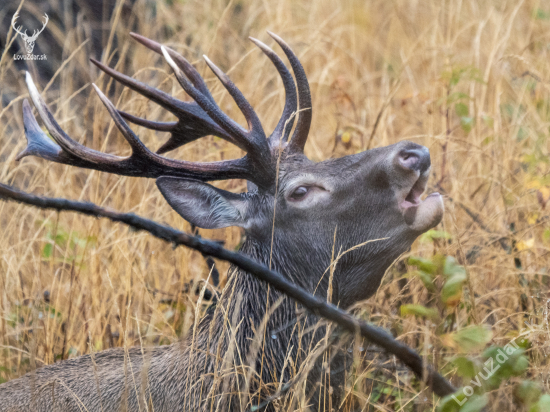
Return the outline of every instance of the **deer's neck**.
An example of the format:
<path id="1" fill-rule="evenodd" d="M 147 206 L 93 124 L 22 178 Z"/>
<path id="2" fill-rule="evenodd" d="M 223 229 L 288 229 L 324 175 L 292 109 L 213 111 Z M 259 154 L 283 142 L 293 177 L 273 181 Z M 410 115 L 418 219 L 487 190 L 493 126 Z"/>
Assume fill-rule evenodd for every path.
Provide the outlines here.
<path id="1" fill-rule="evenodd" d="M 257 321 L 261 321 L 268 315 L 273 319 L 273 328 L 282 328 L 289 317 L 294 319 L 297 311 L 302 312 L 298 305 L 284 294 L 275 290 L 267 284 L 247 272 L 232 266 L 228 274 L 228 282 L 225 288 L 220 302 L 232 312 L 242 311 L 241 315 L 252 317 Z M 313 253 L 306 254 L 310 259 L 303 262 L 297 262 L 288 258 L 295 259 L 296 254 L 282 248 L 274 238 L 273 246 L 251 239 L 247 239 L 241 248 L 240 252 L 261 263 L 280 274 L 298 286 L 326 300 L 330 275 L 324 258 L 317 256 Z M 275 316 L 280 312 L 284 313 L 284 316 Z M 275 305 L 281 309 L 274 309 Z"/>
<path id="2" fill-rule="evenodd" d="M 186 373 L 181 376 L 194 376 L 189 379 L 187 394 L 195 394 L 189 398 L 207 400 L 203 405 L 210 405 L 210 400 L 218 402 L 214 394 L 236 392 L 248 392 L 257 405 L 260 398 L 273 393 L 279 382 L 287 382 L 306 364 L 305 359 L 318 342 L 326 336 L 324 327 L 316 327 L 318 319 L 304 310 L 296 302 L 244 271 L 231 266 L 228 277 L 228 281 L 218 302 L 201 322 L 197 337 L 189 338 L 184 362 L 192 370 L 196 370 L 196 375 Z M 243 245 L 241 252 L 273 269 L 311 292 L 310 281 L 300 281 L 304 274 L 292 269 L 292 264 L 283 259 L 277 247 L 272 249 L 250 239 Z M 244 400 L 236 397 L 220 401 L 226 410 L 240 410 L 239 402 Z M 325 287 L 316 275 L 317 295 Z M 178 346 L 173 346 L 177 354 L 181 353 Z M 235 373 L 226 373 L 234 369 Z M 259 393 L 263 394 L 257 399 Z"/>
<path id="3" fill-rule="evenodd" d="M 313 326 L 318 319 L 307 312 L 293 300 L 243 270 L 231 267 L 228 276 L 228 281 L 211 319 L 219 327 L 223 324 L 224 345 L 230 345 L 229 341 L 233 340 L 245 361 L 245 354 L 257 360 L 257 373 L 262 369 L 272 377 L 275 371 L 278 378 L 287 357 L 291 357 L 293 362 L 297 361 L 297 348 L 304 345 L 315 344 L 316 336 L 323 336 L 320 329 L 315 332 Z M 323 272 L 313 264 L 308 265 L 309 279 L 305 279 L 304 274 L 299 272 L 293 264 L 281 256 L 280 250 L 275 244 L 273 248 L 250 239 L 244 243 L 241 252 L 271 268 L 299 286 L 326 298 L 328 280 L 321 279 Z"/>

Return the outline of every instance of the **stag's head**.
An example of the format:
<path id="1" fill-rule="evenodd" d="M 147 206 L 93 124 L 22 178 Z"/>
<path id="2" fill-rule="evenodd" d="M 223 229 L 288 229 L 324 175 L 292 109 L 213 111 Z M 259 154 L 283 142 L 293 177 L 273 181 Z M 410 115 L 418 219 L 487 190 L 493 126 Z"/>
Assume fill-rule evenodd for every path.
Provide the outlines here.
<path id="1" fill-rule="evenodd" d="M 251 39 L 274 64 L 282 79 L 286 94 L 285 106 L 281 118 L 271 135 L 267 137 L 258 117 L 248 102 L 227 76 L 206 57 L 206 62 L 230 93 L 247 120 L 248 129 L 243 128 L 224 114 L 215 102 L 202 78 L 189 62 L 176 52 L 141 36 L 133 34 L 134 38 L 147 47 L 164 56 L 184 90 L 194 99 L 194 103 L 182 102 L 159 90 L 152 88 L 95 61 L 98 67 L 117 80 L 165 108 L 178 118 L 177 122 L 165 123 L 151 121 L 117 110 L 94 84 L 97 93 L 132 149 L 132 155 L 125 158 L 106 154 L 84 147 L 67 136 L 55 121 L 27 73 L 27 82 L 32 100 L 55 142 L 47 138 L 38 125 L 28 102 L 24 101 L 24 117 L 28 147 L 18 156 L 36 155 L 49 160 L 123 175 L 156 178 L 158 187 L 168 202 L 184 219 L 201 228 L 219 228 L 237 226 L 244 228 L 252 246 L 247 251 L 257 257 L 272 257 L 275 268 L 310 290 L 328 281 L 327 269 L 334 257 L 341 255 L 333 275 L 340 305 L 346 306 L 373 293 L 378 286 L 382 275 L 393 260 L 408 249 L 417 236 L 438 224 L 443 216 L 443 203 L 440 195 L 434 192 L 422 200 L 430 170 L 430 155 L 425 147 L 408 141 L 314 164 L 303 153 L 312 118 L 310 92 L 304 69 L 288 45 L 278 36 L 271 34 L 287 56 L 296 81 L 280 58 L 269 47 L 257 40 Z M 239 159 L 208 163 L 199 163 L 170 159 L 160 155 L 206 135 L 216 135 L 242 148 L 247 154 Z M 146 148 L 132 131 L 125 120 L 152 129 L 171 133 L 170 139 L 155 154 Z M 248 193 L 233 193 L 215 187 L 205 182 L 239 178 L 249 181 Z M 376 240 L 355 248 L 370 240 Z"/>
<path id="2" fill-rule="evenodd" d="M 44 15 L 44 22 L 42 28 L 39 30 L 34 30 L 32 36 L 27 36 L 27 30 L 21 31 L 23 26 L 16 26 L 16 22 L 18 17 L 17 11 L 12 18 L 12 26 L 17 33 L 19 33 L 24 41 L 27 54 L 32 54 L 35 44 L 36 40 L 38 36 L 45 28 L 49 20 L 49 18 L 47 14 Z"/>

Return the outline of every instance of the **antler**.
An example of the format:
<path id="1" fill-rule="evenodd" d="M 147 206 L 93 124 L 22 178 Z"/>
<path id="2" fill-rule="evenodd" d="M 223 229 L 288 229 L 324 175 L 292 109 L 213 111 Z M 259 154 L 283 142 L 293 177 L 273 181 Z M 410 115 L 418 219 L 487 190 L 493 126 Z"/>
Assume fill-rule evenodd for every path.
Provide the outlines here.
<path id="1" fill-rule="evenodd" d="M 238 145 L 225 133 L 215 130 L 208 115 L 201 122 L 207 122 L 198 126 L 197 121 L 200 114 L 206 114 L 201 108 L 199 102 L 190 94 L 197 103 L 182 102 L 167 95 L 163 92 L 143 84 L 96 61 L 92 60 L 99 68 L 115 79 L 170 111 L 179 118 L 179 122 L 171 123 L 152 122 L 121 111 L 123 117 L 133 123 L 155 130 L 172 132 L 171 138 L 156 152 L 160 154 L 167 152 L 206 135 L 213 134 Z M 283 62 L 273 50 L 257 39 L 250 38 L 274 64 L 282 79 L 286 94 L 284 112 L 269 139 L 269 146 L 273 148 L 283 141 L 286 147 L 286 141 L 293 126 L 297 111 L 296 96 L 296 87 L 292 76 Z M 298 90 L 300 98 L 300 126 L 295 131 L 292 140 L 296 140 L 297 135 L 301 136 L 300 143 L 291 145 L 293 151 L 302 152 L 308 134 L 311 121 L 311 100 L 309 86 L 304 70 L 297 57 L 286 43 L 279 37 L 272 33 L 268 32 L 280 45 L 290 62 L 298 82 Z M 215 105 L 215 102 L 201 76 L 185 58 L 173 50 L 166 47 L 169 56 L 173 59 L 177 66 L 187 77 L 195 88 Z M 162 55 L 162 45 L 150 39 L 135 33 L 129 33 L 133 38 L 148 48 Z M 167 97 L 173 101 L 168 102 Z"/>
<path id="2" fill-rule="evenodd" d="M 252 175 L 253 169 L 250 164 L 250 159 L 246 156 L 240 159 L 207 163 L 190 162 L 170 159 L 158 155 L 150 151 L 143 144 L 132 131 L 113 105 L 94 83 L 94 88 L 113 119 L 117 127 L 131 146 L 132 154 L 128 157 L 121 157 L 96 151 L 88 148 L 71 139 L 60 127 L 38 92 L 28 71 L 26 77 L 27 86 L 32 100 L 47 129 L 55 142 L 51 141 L 39 127 L 27 99 L 23 104 L 24 122 L 28 144 L 24 151 L 18 155 L 17 160 L 29 155 L 35 155 L 56 162 L 128 176 L 156 178 L 162 176 L 171 176 L 196 179 L 204 181 L 240 178 L 256 181 Z M 258 184 L 265 184 L 264 179 L 258 179 Z"/>
<path id="3" fill-rule="evenodd" d="M 26 79 L 31 98 L 55 143 L 51 141 L 39 127 L 27 100 L 23 104 L 24 120 L 28 146 L 17 158 L 34 155 L 57 162 L 123 175 L 156 178 L 162 176 L 173 176 L 207 181 L 240 178 L 247 179 L 263 189 L 270 189 L 275 179 L 275 164 L 270 150 L 282 143 L 285 148 L 296 113 L 296 88 L 292 76 L 280 58 L 266 45 L 255 39 L 251 39 L 273 62 L 282 79 L 286 94 L 285 106 L 280 120 L 271 136 L 267 139 L 258 117 L 250 104 L 228 77 L 204 55 L 206 62 L 233 98 L 244 115 L 248 125 L 248 130 L 243 128 L 224 113 L 215 102 L 203 79 L 187 60 L 176 52 L 142 36 L 132 33 L 132 37 L 147 47 L 164 56 L 182 87 L 196 102 L 191 103 L 180 101 L 165 93 L 118 72 L 93 59 L 90 60 L 107 74 L 168 110 L 178 118 L 178 122 L 153 122 L 118 110 L 94 84 L 95 89 L 122 134 L 131 146 L 132 154 L 128 157 L 121 157 L 103 153 L 87 148 L 73 140 L 62 130 L 45 104 L 28 73 Z M 234 160 L 206 163 L 189 162 L 165 158 L 159 155 L 210 134 L 216 135 L 234 144 L 248 153 L 242 158 Z M 155 154 L 145 147 L 123 119 L 154 130 L 171 132 L 171 137 Z M 281 46 L 289 59 L 298 80 L 298 87 L 300 107 L 311 107 L 309 89 L 303 69 L 295 55 L 281 39 L 270 33 Z M 311 119 L 310 110 L 300 113 L 298 125 L 288 146 L 289 150 L 302 153 Z"/>
<path id="4" fill-rule="evenodd" d="M 34 30 L 33 33 L 32 37 L 30 37 L 30 40 L 36 40 L 37 36 L 44 30 L 49 20 L 49 18 L 47 14 L 46 13 L 44 14 L 45 20 L 43 26 L 40 30 Z"/>
<path id="5" fill-rule="evenodd" d="M 281 38 L 268 30 L 268 34 L 278 43 L 285 53 L 290 63 L 295 75 L 298 89 L 299 103 L 299 109 L 300 113 L 298 123 L 290 142 L 289 150 L 292 152 L 303 152 L 309 133 L 312 117 L 312 108 L 311 95 L 309 85 L 305 71 L 298 58 L 291 49 L 289 45 Z"/>
<path id="6" fill-rule="evenodd" d="M 16 12 L 13 17 L 12 20 L 12 26 L 15 31 L 23 37 L 27 37 L 26 30 L 24 31 L 26 32 L 21 32 L 21 29 L 24 27 L 21 25 L 18 27 L 15 25 L 18 18 L 18 12 Z"/>

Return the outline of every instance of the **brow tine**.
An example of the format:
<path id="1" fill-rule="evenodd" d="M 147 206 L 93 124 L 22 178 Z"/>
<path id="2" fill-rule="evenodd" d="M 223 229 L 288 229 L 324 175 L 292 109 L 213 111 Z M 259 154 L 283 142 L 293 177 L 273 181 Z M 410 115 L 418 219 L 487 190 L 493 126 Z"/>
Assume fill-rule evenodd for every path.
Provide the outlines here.
<path id="1" fill-rule="evenodd" d="M 248 38 L 259 47 L 266 56 L 272 61 L 280 75 L 285 89 L 285 106 L 281 117 L 269 139 L 271 144 L 273 144 L 272 140 L 287 142 L 286 141 L 293 126 L 295 118 L 293 114 L 297 111 L 297 103 L 296 86 L 293 78 L 286 66 L 277 54 L 269 47 L 259 40 L 252 37 Z"/>
<path id="2" fill-rule="evenodd" d="M 312 108 L 311 95 L 308 81 L 304 70 L 298 58 L 287 43 L 281 38 L 268 30 L 268 34 L 278 43 L 285 53 L 293 69 L 296 80 L 298 90 L 299 108 L 299 116 L 296 128 L 289 144 L 291 151 L 303 152 L 306 141 L 308 136 L 312 118 Z"/>

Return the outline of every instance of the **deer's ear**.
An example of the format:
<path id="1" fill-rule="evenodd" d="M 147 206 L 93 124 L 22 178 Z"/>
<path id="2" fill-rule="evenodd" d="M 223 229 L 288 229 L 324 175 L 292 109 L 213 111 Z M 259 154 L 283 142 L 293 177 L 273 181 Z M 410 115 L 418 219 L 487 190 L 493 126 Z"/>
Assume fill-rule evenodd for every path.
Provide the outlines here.
<path id="1" fill-rule="evenodd" d="M 161 177 L 156 180 L 158 188 L 172 208 L 186 220 L 198 227 L 208 229 L 224 228 L 230 226 L 235 226 L 246 227 L 246 222 L 244 215 L 246 208 L 246 201 L 242 195 L 236 194 L 216 188 L 208 184 L 202 182 L 171 177 Z"/>

